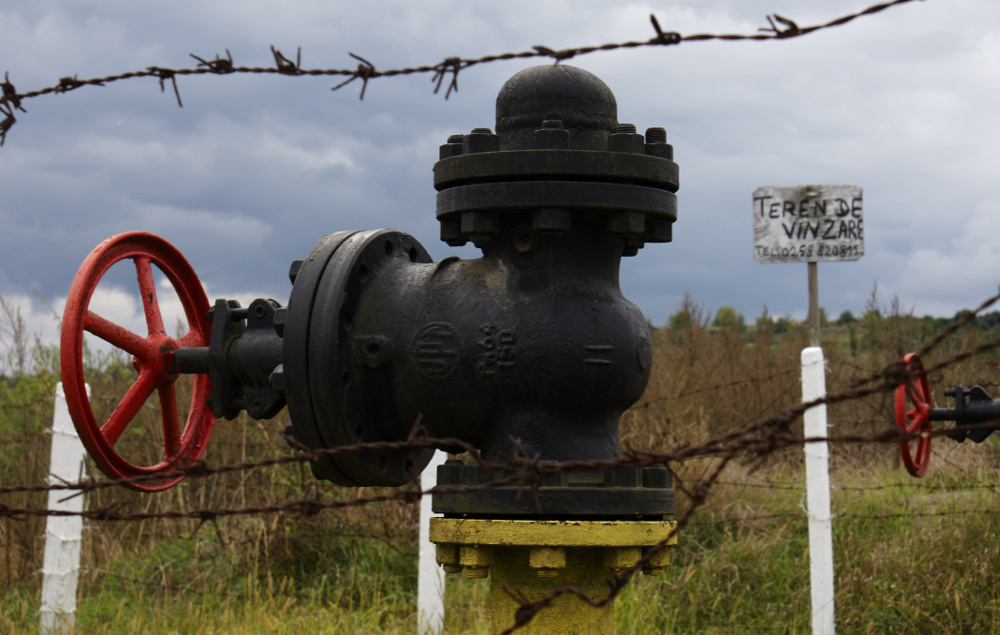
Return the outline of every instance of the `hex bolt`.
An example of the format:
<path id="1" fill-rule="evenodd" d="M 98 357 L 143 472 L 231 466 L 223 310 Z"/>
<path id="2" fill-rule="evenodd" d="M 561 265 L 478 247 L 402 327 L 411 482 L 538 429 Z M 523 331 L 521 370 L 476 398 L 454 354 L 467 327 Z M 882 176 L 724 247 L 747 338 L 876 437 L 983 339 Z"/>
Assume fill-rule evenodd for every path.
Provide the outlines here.
<path id="1" fill-rule="evenodd" d="M 607 218 L 607 227 L 609 232 L 616 235 L 633 236 L 641 235 L 645 230 L 646 219 L 644 212 L 627 211 L 611 212 Z"/>
<path id="2" fill-rule="evenodd" d="M 650 560 L 642 567 L 643 574 L 654 577 L 660 575 L 665 568 L 669 565 L 670 559 L 670 546 L 660 548 L 658 552 L 654 554 Z"/>
<path id="3" fill-rule="evenodd" d="M 467 211 L 461 214 L 461 219 L 460 230 L 463 234 L 473 236 L 486 236 L 499 233 L 500 226 L 498 214 L 494 212 L 478 211 Z"/>
<path id="4" fill-rule="evenodd" d="M 488 577 L 490 564 L 492 559 L 492 550 L 488 547 L 482 547 L 471 545 L 461 545 L 459 548 L 459 564 L 465 567 L 465 572 L 468 579 L 479 579 Z"/>
<path id="5" fill-rule="evenodd" d="M 664 127 L 651 127 L 646 129 L 645 142 L 648 144 L 663 143 L 667 143 L 667 133 Z"/>
<path id="6" fill-rule="evenodd" d="M 605 549 L 603 557 L 604 566 L 609 568 L 618 573 L 628 569 L 636 565 L 642 556 L 642 550 L 638 547 L 614 547 Z"/>
<path id="7" fill-rule="evenodd" d="M 440 146 L 439 155 L 439 159 L 444 159 L 463 154 L 463 145 L 464 135 L 458 134 L 449 135 L 447 143 Z"/>
<path id="8" fill-rule="evenodd" d="M 643 248 L 645 244 L 642 239 L 634 238 L 626 238 L 625 245 L 623 251 L 623 257 L 635 257 L 638 253 L 639 249 Z"/>
<path id="9" fill-rule="evenodd" d="M 673 219 L 666 217 L 655 217 L 651 215 L 647 217 L 646 227 L 643 238 L 646 242 L 672 242 L 672 233 Z"/>
<path id="10" fill-rule="evenodd" d="M 499 138 L 488 128 L 474 128 L 469 135 L 465 135 L 463 139 L 463 152 L 467 154 L 495 151 L 499 149 Z"/>
<path id="11" fill-rule="evenodd" d="M 440 219 L 440 239 L 450 246 L 464 246 L 469 240 L 461 233 L 461 220 L 459 216 L 448 216 Z"/>
<path id="12" fill-rule="evenodd" d="M 562 120 L 550 119 L 552 120 L 543 120 L 541 128 L 535 131 L 533 148 L 537 149 L 564 150 L 568 148 L 569 135 L 569 131 L 565 129 Z"/>
<path id="13" fill-rule="evenodd" d="M 293 285 L 296 279 L 298 274 L 302 267 L 304 261 L 301 259 L 297 259 L 292 261 L 289 271 L 288 275 L 290 280 Z"/>
<path id="14" fill-rule="evenodd" d="M 659 127 L 649 127 L 646 132 L 644 151 L 648 155 L 671 160 L 673 159 L 673 146 L 667 143 L 667 134 L 665 128 Z"/>
<path id="15" fill-rule="evenodd" d="M 279 337 L 283 337 L 284 329 L 287 319 L 287 307 L 280 307 L 275 310 L 272 319 L 274 328 Z"/>
<path id="16" fill-rule="evenodd" d="M 647 488 L 663 489 L 672 487 L 673 476 L 669 469 L 664 466 L 648 466 L 642 468 L 642 487 Z"/>
<path id="17" fill-rule="evenodd" d="M 635 125 L 628 123 L 619 123 L 615 132 L 608 138 L 608 151 L 615 152 L 641 153 L 645 152 L 645 140 L 642 135 L 637 134 Z"/>
<path id="18" fill-rule="evenodd" d="M 567 565 L 567 553 L 565 548 L 561 547 L 534 547 L 529 550 L 529 563 L 530 567 L 536 570 L 538 577 L 545 578 L 549 578 L 556 577 L 561 569 L 565 569 Z"/>
<path id="19" fill-rule="evenodd" d="M 455 544 L 436 544 L 436 560 L 447 573 L 458 573 L 464 569 L 459 563 L 459 546 Z"/>
<path id="20" fill-rule="evenodd" d="M 532 216 L 532 228 L 542 233 L 557 234 L 572 230 L 572 217 L 571 213 L 568 209 L 560 208 L 540 208 L 535 211 Z"/>

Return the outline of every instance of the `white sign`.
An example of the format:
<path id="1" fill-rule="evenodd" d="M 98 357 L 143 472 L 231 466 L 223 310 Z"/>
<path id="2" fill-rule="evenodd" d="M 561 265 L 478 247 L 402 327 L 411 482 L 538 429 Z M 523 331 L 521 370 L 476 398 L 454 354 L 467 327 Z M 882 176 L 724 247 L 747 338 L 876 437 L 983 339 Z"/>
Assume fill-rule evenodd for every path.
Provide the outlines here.
<path id="1" fill-rule="evenodd" d="M 766 263 L 779 262 L 808 262 L 858 260 L 864 252 L 862 205 L 862 189 L 855 185 L 810 185 L 793 187 L 760 187 L 754 193 L 753 203 L 754 215 L 754 255 L 756 260 Z"/>

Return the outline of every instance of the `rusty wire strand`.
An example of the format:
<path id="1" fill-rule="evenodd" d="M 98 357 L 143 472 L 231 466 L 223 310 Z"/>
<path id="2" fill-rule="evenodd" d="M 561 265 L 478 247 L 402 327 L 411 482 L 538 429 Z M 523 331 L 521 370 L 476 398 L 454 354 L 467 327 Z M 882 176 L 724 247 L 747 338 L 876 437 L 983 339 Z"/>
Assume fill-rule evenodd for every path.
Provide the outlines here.
<path id="1" fill-rule="evenodd" d="M 430 73 L 436 95 L 450 74 L 445 99 L 458 90 L 459 72 L 475 65 L 515 59 L 548 58 L 557 63 L 579 56 L 604 51 L 659 46 L 674 46 L 686 42 L 711 41 L 762 41 L 794 38 L 846 24 L 860 17 L 878 13 L 889 8 L 916 0 L 894 0 L 871 6 L 859 12 L 843 16 L 823 24 L 799 28 L 794 21 L 778 15 L 766 16 L 770 26 L 762 28 L 755 34 L 702 34 L 685 35 L 663 31 L 655 15 L 649 15 L 655 34 L 651 39 L 555 50 L 538 44 L 530 50 L 471 58 L 450 57 L 435 64 L 378 71 L 372 63 L 353 53 L 348 54 L 361 62 L 356 69 L 302 69 L 300 46 L 294 63 L 272 45 L 271 50 L 275 65 L 271 67 L 256 67 L 236 66 L 228 49 L 226 58 L 217 57 L 210 61 L 193 54 L 198 63 L 194 68 L 171 69 L 152 65 L 144 70 L 81 80 L 76 77 L 63 77 L 54 86 L 19 94 L 6 74 L 0 97 L 0 147 L 16 119 L 12 111 L 23 110 L 20 101 L 53 93 L 60 94 L 88 85 L 104 86 L 109 83 L 140 77 L 153 77 L 159 79 L 161 92 L 165 92 L 165 81 L 171 81 L 179 107 L 183 107 L 177 83 L 177 76 L 191 75 L 243 73 L 300 76 L 341 76 L 347 78 L 331 89 L 336 91 L 357 79 L 363 80 L 360 95 L 362 100 L 370 79 Z"/>

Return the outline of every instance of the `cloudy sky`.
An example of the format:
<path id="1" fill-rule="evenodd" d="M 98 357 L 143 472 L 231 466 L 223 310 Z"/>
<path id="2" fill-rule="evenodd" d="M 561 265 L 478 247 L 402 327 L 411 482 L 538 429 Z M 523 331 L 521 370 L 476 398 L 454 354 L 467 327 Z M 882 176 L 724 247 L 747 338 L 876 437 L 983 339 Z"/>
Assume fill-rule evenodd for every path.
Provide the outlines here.
<path id="1" fill-rule="evenodd" d="M 1000 3 L 983 0 L 928 0 L 899 6 L 840 27 L 785 42 L 690 42 L 675 47 L 594 53 L 569 62 L 599 75 L 617 95 L 620 121 L 666 128 L 682 173 L 674 243 L 651 245 L 622 264 L 622 287 L 656 325 L 663 323 L 689 293 L 710 312 L 729 304 L 751 319 L 762 311 L 802 318 L 808 301 L 805 264 L 760 264 L 753 259 L 752 192 L 761 185 L 856 184 L 864 189 L 865 256 L 856 262 L 820 264 L 820 301 L 832 317 L 847 309 L 860 314 L 875 283 L 882 303 L 895 298 L 917 314 L 950 315 L 995 293 L 1000 277 L 1000 193 Z M 111 234 L 138 229 L 160 234 L 186 254 L 212 298 L 288 297 L 287 264 L 306 255 L 321 235 L 339 230 L 390 227 L 412 233 L 438 258 L 454 253 L 474 258 L 476 249 L 451 249 L 439 241 L 431 168 L 447 135 L 493 125 L 495 93 L 510 75 L 539 61 L 513 60 L 463 70 L 456 95 L 433 95 L 430 75 L 375 79 L 359 101 L 360 82 L 331 93 L 337 78 L 252 75 L 180 77 L 183 108 L 153 78 L 142 78 L 27 100 L 0 153 L 0 295 L 19 304 L 35 328 L 55 336 L 52 311 L 59 311 L 77 268 L 92 248 Z M 190 52 L 209 59 L 229 48 L 237 65 L 272 67 L 271 44 L 292 59 L 300 46 L 304 68 L 354 68 L 354 52 L 382 69 L 431 64 L 453 56 L 470 58 L 545 45 L 554 49 L 651 38 L 650 12 L 666 31 L 754 34 L 774 12 L 808 26 L 868 7 L 868 0 L 666 0 L 653 2 L 408 0 L 201 1 L 55 0 L 4 4 L 0 11 L 0 65 L 20 93 L 49 86 L 66 76 L 97 77 L 155 66 L 191 67 Z M 109 285 L 94 299 L 109 317 L 133 324 L 141 308 L 132 292 Z"/>

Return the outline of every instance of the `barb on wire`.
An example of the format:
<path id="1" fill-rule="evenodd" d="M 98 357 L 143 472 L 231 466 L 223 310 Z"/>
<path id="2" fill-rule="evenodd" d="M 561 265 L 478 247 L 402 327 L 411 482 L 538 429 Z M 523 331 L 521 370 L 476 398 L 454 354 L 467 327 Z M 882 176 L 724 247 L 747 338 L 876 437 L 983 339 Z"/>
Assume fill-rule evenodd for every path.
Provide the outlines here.
<path id="1" fill-rule="evenodd" d="M 461 58 L 457 57 L 454 57 L 445 59 L 440 65 L 432 78 L 432 82 L 436 82 L 434 94 L 438 94 L 444 80 L 448 73 L 451 73 L 451 80 L 445 94 L 446 101 L 453 90 L 458 93 L 458 86 L 457 81 L 459 72 L 463 67 L 463 62 Z"/>
<path id="2" fill-rule="evenodd" d="M 199 62 L 198 68 L 207 68 L 210 72 L 218 74 L 226 74 L 235 72 L 232 55 L 227 47 L 226 52 L 227 58 L 221 58 L 217 53 L 214 60 L 206 60 L 194 54 L 189 55 Z M 272 46 L 272 51 L 274 50 Z"/>
<path id="3" fill-rule="evenodd" d="M 0 89 L 2 89 L 2 98 L 4 102 L 8 104 L 14 109 L 19 110 L 22 112 L 27 112 L 21 104 L 22 96 L 18 94 L 16 89 L 9 79 L 9 72 L 5 72 L 4 82 L 0 85 Z"/>
<path id="4" fill-rule="evenodd" d="M 58 94 L 65 93 L 85 85 L 87 84 L 79 80 L 77 76 L 75 75 L 71 77 L 67 76 L 60 79 L 55 91 Z M 93 85 L 103 86 L 106 84 L 98 82 Z"/>
<path id="5" fill-rule="evenodd" d="M 762 27 L 758 31 L 774 33 L 775 37 L 782 38 L 794 37 L 800 35 L 801 31 L 797 24 L 793 21 L 776 14 L 766 17 L 771 27 Z M 783 29 L 775 24 L 775 20 L 786 28 Z"/>
<path id="6" fill-rule="evenodd" d="M 301 47 L 298 48 L 297 57 L 295 63 L 287 58 L 277 49 L 272 44 L 271 51 L 275 61 L 277 73 L 292 75 L 299 75 L 304 74 L 301 68 Z"/>
<path id="7" fill-rule="evenodd" d="M 370 79 L 379 75 L 372 63 L 365 59 L 351 52 L 347 54 L 361 62 L 356 70 L 352 72 L 344 72 L 350 76 L 348 79 L 331 88 L 331 91 L 335 91 L 357 79 L 361 79 L 363 83 L 359 98 L 359 100 L 363 100 Z"/>
<path id="8" fill-rule="evenodd" d="M 161 92 L 165 92 L 165 81 L 170 80 L 172 83 L 175 94 L 179 107 L 183 107 L 177 84 L 176 77 L 177 71 L 171 69 L 167 69 L 153 66 L 148 68 L 151 74 L 159 78 Z"/>
<path id="9" fill-rule="evenodd" d="M 680 43 L 682 38 L 680 34 L 676 32 L 664 32 L 661 28 L 659 23 L 655 15 L 651 13 L 650 18 L 653 27 L 656 33 L 656 40 L 658 44 L 665 45 L 676 45 Z"/>

